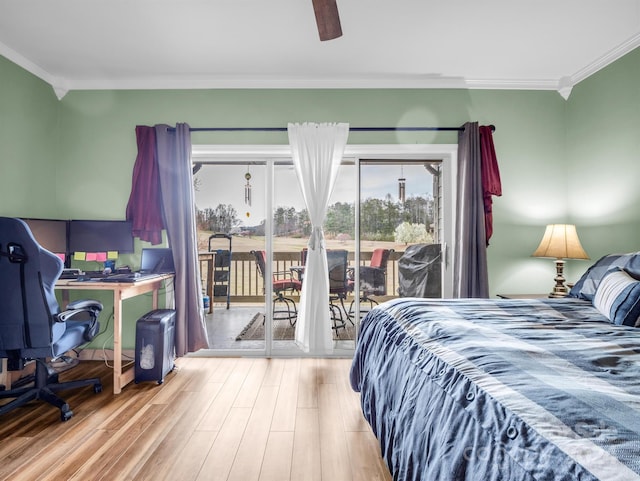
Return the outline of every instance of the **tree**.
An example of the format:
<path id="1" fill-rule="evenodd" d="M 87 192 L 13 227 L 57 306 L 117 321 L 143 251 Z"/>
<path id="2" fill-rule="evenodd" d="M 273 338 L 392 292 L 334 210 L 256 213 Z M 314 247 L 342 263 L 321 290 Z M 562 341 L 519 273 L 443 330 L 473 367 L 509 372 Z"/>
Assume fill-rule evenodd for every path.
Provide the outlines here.
<path id="1" fill-rule="evenodd" d="M 280 206 L 276 208 L 274 212 L 273 219 L 273 231 L 274 235 L 279 236 L 285 235 L 287 231 L 287 213 L 288 209 Z"/>
<path id="2" fill-rule="evenodd" d="M 401 202 L 395 202 L 390 194 L 387 194 L 383 203 L 384 214 L 383 223 L 380 229 L 385 236 L 391 236 L 400 222 L 402 221 Z"/>
<path id="3" fill-rule="evenodd" d="M 355 231 L 354 227 L 355 221 L 355 211 L 353 203 L 347 203 L 337 202 L 328 208 L 324 226 L 324 229 L 329 233 L 335 236 L 341 233 L 347 234 L 353 238 Z"/>
<path id="4" fill-rule="evenodd" d="M 412 196 L 405 201 L 403 213 L 403 220 L 410 223 L 413 223 L 429 225 L 433 222 L 433 198 L 431 197 Z"/>
<path id="5" fill-rule="evenodd" d="M 307 208 L 302 210 L 298 211 L 296 215 L 296 224 L 299 230 L 300 236 L 310 236 L 311 232 L 311 224 Z"/>
<path id="6" fill-rule="evenodd" d="M 240 222 L 237 215 L 237 212 L 231 204 L 219 204 L 215 209 L 207 208 L 202 211 L 197 211 L 197 215 L 198 225 L 201 230 L 205 230 L 217 232 L 229 233 L 233 227 L 237 226 Z"/>
<path id="7" fill-rule="evenodd" d="M 384 217 L 384 208 L 382 199 L 373 198 L 369 198 L 361 203 L 360 210 L 360 232 L 361 238 L 371 240 L 383 240 L 384 236 L 381 232 L 382 220 Z"/>
<path id="8" fill-rule="evenodd" d="M 395 230 L 395 241 L 403 243 L 406 245 L 410 243 L 415 243 L 430 242 L 431 240 L 424 224 L 415 224 L 407 222 L 402 222 Z"/>

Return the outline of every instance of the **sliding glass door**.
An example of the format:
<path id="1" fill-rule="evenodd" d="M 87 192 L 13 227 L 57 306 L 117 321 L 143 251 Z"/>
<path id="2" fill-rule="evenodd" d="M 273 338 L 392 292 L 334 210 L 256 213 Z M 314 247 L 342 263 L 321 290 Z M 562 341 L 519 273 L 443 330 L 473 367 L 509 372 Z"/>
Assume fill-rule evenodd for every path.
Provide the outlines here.
<path id="1" fill-rule="evenodd" d="M 424 297 L 442 297 L 443 259 L 441 246 L 444 233 L 443 211 L 445 194 L 442 184 L 443 164 L 441 160 L 379 159 L 361 159 L 359 163 L 359 224 L 360 279 L 360 315 L 378 303 L 399 296 Z"/>
<path id="2" fill-rule="evenodd" d="M 210 312 L 206 315 L 212 355 L 302 355 L 294 340 L 296 317 L 305 270 L 305 252 L 310 226 L 306 210 L 292 165 L 289 146 L 194 146 L 195 192 L 200 240 L 203 298 L 210 297 Z M 453 182 L 457 150 L 455 145 L 366 146 L 348 146 L 329 205 L 324 227 L 326 247 L 334 258 L 346 257 L 346 266 L 329 273 L 332 292 L 326 303 L 332 319 L 335 355 L 348 355 L 354 350 L 359 318 L 376 303 L 423 288 L 406 272 L 402 272 L 400 258 L 423 245 L 428 246 L 426 256 L 439 252 L 438 266 L 429 271 L 428 296 L 451 297 L 452 276 L 447 254 L 453 246 Z M 380 273 L 368 268 L 383 267 L 384 277 L 380 282 Z M 231 251 L 227 264 L 219 251 Z M 378 255 L 381 250 L 387 253 L 382 267 Z M 210 236 L 224 233 L 209 245 Z M 420 263 L 420 256 L 414 256 L 409 263 Z M 402 291 L 402 282 L 411 291 Z M 256 255 L 262 255 L 264 266 Z"/>
<path id="3" fill-rule="evenodd" d="M 295 328 L 305 267 L 305 253 L 310 230 L 309 218 L 290 159 L 251 159 L 244 161 L 217 160 L 201 164 L 195 176 L 195 193 L 200 244 L 201 273 L 204 299 L 210 303 L 207 312 L 207 328 L 211 350 L 222 353 L 245 353 L 287 355 L 301 354 L 294 340 Z M 355 259 L 355 169 L 352 162 L 342 166 L 331 198 L 325 225 L 325 242 L 328 249 L 344 251 L 348 263 Z M 327 303 L 327 311 L 331 313 L 335 348 L 351 350 L 355 347 L 355 324 L 350 313 L 349 281 L 345 265 L 342 290 L 335 287 Z"/>
<path id="4" fill-rule="evenodd" d="M 219 352 L 251 351 L 264 353 L 266 348 L 264 326 L 267 313 L 265 307 L 265 282 L 263 274 L 256 266 L 256 255 L 261 255 L 266 249 L 265 227 L 268 210 L 266 206 L 268 169 L 267 163 L 252 160 L 247 162 L 220 161 L 200 165 L 194 176 L 194 182 L 201 276 L 206 315 L 206 322 L 210 348 Z"/>

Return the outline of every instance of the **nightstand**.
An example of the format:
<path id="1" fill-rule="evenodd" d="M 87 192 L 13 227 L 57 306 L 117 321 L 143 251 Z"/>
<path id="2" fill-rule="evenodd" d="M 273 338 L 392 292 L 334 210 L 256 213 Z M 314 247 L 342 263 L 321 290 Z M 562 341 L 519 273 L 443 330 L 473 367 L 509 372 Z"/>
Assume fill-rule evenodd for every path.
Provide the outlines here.
<path id="1" fill-rule="evenodd" d="M 497 297 L 504 299 L 528 299 L 549 298 L 549 294 L 497 294 Z"/>

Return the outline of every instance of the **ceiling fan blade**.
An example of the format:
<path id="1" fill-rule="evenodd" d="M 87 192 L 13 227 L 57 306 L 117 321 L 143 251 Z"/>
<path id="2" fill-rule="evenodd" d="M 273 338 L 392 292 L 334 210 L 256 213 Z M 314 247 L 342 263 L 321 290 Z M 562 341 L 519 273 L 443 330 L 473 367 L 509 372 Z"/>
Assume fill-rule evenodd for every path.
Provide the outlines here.
<path id="1" fill-rule="evenodd" d="M 312 0 L 319 36 L 321 41 L 331 40 L 342 36 L 342 32 L 336 0 Z"/>

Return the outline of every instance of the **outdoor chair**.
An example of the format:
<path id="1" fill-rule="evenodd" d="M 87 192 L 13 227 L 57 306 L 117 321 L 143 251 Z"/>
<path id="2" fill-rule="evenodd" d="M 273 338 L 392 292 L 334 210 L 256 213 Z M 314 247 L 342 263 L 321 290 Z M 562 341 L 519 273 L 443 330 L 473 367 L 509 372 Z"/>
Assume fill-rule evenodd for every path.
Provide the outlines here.
<path id="1" fill-rule="evenodd" d="M 338 329 L 345 329 L 347 319 L 353 324 L 345 307 L 345 300 L 347 296 L 352 290 L 349 284 L 347 275 L 348 267 L 348 250 L 327 250 L 327 256 L 329 279 L 329 305 L 333 324 L 333 328 L 338 334 Z"/>
<path id="2" fill-rule="evenodd" d="M 295 325 L 297 318 L 297 308 L 294 300 L 285 296 L 285 293 L 300 292 L 302 288 L 302 282 L 294 277 L 290 271 L 272 272 L 272 286 L 274 295 L 273 302 L 273 320 L 288 320 L 291 326 Z M 264 281 L 266 279 L 266 252 L 262 250 L 254 250 L 250 252 L 255 256 L 257 268 Z"/>
<path id="3" fill-rule="evenodd" d="M 387 294 L 387 265 L 390 254 L 395 251 L 391 249 L 378 248 L 373 251 L 369 266 L 359 266 L 359 290 L 360 294 L 361 313 L 365 313 L 379 303 L 370 296 L 383 296 Z M 351 289 L 355 291 L 355 282 L 353 269 L 351 270 L 349 282 L 351 286 Z M 354 301 L 352 301 L 349 310 L 350 319 L 354 314 Z M 369 305 L 368 309 L 362 309 L 362 305 L 368 303 Z"/>

